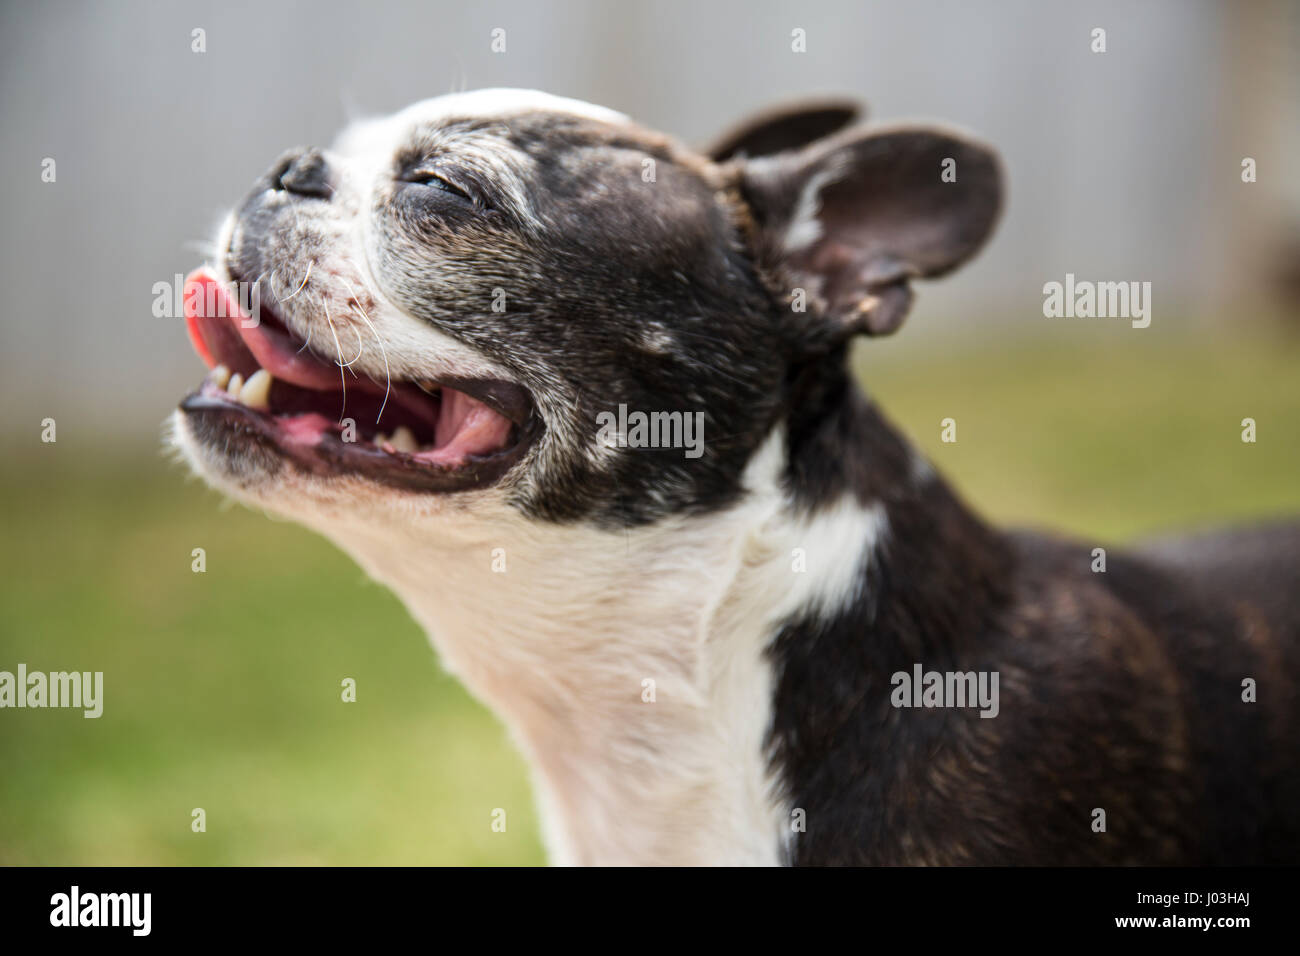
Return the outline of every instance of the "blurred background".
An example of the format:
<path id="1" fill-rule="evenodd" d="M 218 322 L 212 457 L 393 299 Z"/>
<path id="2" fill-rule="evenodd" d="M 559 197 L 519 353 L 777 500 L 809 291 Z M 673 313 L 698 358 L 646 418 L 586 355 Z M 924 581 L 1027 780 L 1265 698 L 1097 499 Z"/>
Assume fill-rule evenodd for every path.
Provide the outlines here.
<path id="1" fill-rule="evenodd" d="M 0 7 L 0 279 L 0 432 L 6 447 L 0 485 L 0 669 L 105 671 L 105 716 L 86 721 L 77 710 L 0 710 L 0 864 L 536 863 L 543 861 L 525 771 L 501 727 L 447 676 L 401 606 L 330 545 L 301 529 L 224 503 L 161 454 L 160 422 L 202 375 L 179 320 L 153 317 L 154 287 L 202 262 L 221 216 L 287 146 L 327 143 L 345 122 L 452 90 L 491 86 L 535 87 L 604 104 L 699 144 L 751 111 L 807 93 L 856 94 L 879 120 L 936 119 L 970 129 L 1002 150 L 1010 188 L 1006 215 L 987 250 L 952 278 L 922 288 L 901 334 L 862 345 L 856 357 L 868 389 L 974 505 L 997 522 L 1051 526 L 1106 544 L 1154 532 L 1300 511 L 1300 5 L 1282 0 L 1081 3 L 1001 2 L 444 2 L 53 3 Z M 1153 323 L 1141 331 L 1118 319 L 1044 319 L 1042 286 L 1069 273 L 1081 279 L 1152 282 Z M 958 417 L 959 443 L 939 443 L 939 420 Z M 358 702 L 340 703 L 342 678 L 357 679 Z M 1258 421 L 1258 443 L 1241 443 L 1240 420 Z M 192 548 L 207 549 L 207 573 L 191 573 Z M 44 418 L 57 420 L 57 443 L 40 442 Z M 506 808 L 508 831 L 492 833 L 490 813 Z M 207 832 L 190 831 L 194 807 L 206 809 Z M 791 52 L 792 30 L 806 31 L 806 53 Z M 491 52 L 493 29 L 505 29 L 506 52 Z M 1106 53 L 1091 52 L 1096 27 L 1106 29 Z M 1242 182 L 1244 158 L 1255 159 L 1257 182 Z M 206 52 L 192 52 L 193 30 L 203 29 Z"/>

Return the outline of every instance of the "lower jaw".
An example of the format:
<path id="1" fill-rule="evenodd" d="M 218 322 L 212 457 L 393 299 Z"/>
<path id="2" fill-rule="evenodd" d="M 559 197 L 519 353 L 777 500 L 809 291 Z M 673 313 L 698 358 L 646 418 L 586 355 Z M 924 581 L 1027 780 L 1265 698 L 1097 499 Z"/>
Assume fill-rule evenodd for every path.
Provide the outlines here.
<path id="1" fill-rule="evenodd" d="M 291 419 L 249 407 L 202 388 L 186 397 L 179 406 L 188 421 L 192 435 L 213 455 L 233 459 L 241 455 L 270 455 L 301 472 L 318 477 L 351 477 L 369 480 L 399 490 L 432 493 L 448 493 L 483 489 L 497 484 L 525 454 L 534 437 L 526 427 L 517 427 L 517 440 L 501 450 L 480 458 L 470 458 L 453 466 L 434 466 L 402 454 L 394 454 L 366 441 L 345 441 L 340 428 L 328 428 L 306 441 L 297 437 Z"/>

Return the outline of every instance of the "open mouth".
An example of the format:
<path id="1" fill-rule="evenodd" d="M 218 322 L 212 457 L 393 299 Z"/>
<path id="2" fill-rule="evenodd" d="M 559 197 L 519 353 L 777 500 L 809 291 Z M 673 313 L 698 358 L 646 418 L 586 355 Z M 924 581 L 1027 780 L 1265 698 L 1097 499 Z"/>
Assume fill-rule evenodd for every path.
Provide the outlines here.
<path id="1" fill-rule="evenodd" d="M 515 383 L 482 379 L 446 379 L 437 382 L 377 381 L 337 363 L 319 358 L 262 303 L 256 324 L 211 269 L 202 268 L 187 276 L 184 300 L 187 326 L 192 345 L 210 369 L 202 385 L 180 404 L 209 445 L 220 444 L 233 453 L 246 442 L 272 448 L 314 474 L 351 472 L 406 489 L 433 491 L 469 490 L 497 482 L 521 457 L 541 429 L 529 393 Z"/>

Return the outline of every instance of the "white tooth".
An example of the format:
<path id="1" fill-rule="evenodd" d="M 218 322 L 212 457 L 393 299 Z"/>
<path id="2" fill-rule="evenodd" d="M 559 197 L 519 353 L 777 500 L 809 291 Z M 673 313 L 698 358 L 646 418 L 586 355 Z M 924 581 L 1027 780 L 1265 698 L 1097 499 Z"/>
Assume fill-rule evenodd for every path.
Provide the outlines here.
<path id="1" fill-rule="evenodd" d="M 272 376 L 264 369 L 258 369 L 243 385 L 239 392 L 239 401 L 246 406 L 264 411 L 269 407 L 268 402 L 269 392 L 272 382 Z"/>
<path id="2" fill-rule="evenodd" d="M 418 451 L 419 445 L 412 432 L 404 424 L 396 429 L 391 437 L 390 442 L 394 448 L 401 452 L 412 453 Z"/>
<path id="3" fill-rule="evenodd" d="M 243 384 L 243 377 L 238 373 L 234 373 L 229 379 L 226 387 L 229 395 L 237 401 Z"/>
<path id="4" fill-rule="evenodd" d="M 232 372 L 225 366 L 220 364 L 213 367 L 210 372 L 208 378 L 219 388 L 224 389 L 229 381 Z"/>
<path id="5" fill-rule="evenodd" d="M 377 432 L 372 439 L 373 444 L 378 447 L 389 441 L 388 436 L 382 432 Z"/>

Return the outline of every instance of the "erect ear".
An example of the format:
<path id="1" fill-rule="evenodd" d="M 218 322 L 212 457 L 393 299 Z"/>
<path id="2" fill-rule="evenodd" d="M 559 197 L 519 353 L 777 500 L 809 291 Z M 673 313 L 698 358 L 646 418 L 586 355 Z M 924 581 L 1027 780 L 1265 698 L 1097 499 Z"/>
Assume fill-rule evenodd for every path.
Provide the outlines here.
<path id="1" fill-rule="evenodd" d="M 800 148 L 840 130 L 862 117 L 864 110 L 858 102 L 845 99 L 807 99 L 774 107 L 748 118 L 721 136 L 702 152 L 717 163 L 739 156 L 754 157 L 770 155 Z"/>
<path id="2" fill-rule="evenodd" d="M 911 305 L 910 279 L 943 275 L 974 255 L 989 235 L 1001 209 L 1002 177 L 999 159 L 991 148 L 952 132 L 927 127 L 909 126 L 848 132 L 791 154 L 740 161 L 740 184 L 757 226 L 756 253 L 766 274 L 792 286 L 780 294 L 795 296 L 794 287 L 805 289 L 808 310 L 825 321 L 813 324 L 836 341 L 858 332 L 879 336 L 896 330 Z"/>

